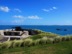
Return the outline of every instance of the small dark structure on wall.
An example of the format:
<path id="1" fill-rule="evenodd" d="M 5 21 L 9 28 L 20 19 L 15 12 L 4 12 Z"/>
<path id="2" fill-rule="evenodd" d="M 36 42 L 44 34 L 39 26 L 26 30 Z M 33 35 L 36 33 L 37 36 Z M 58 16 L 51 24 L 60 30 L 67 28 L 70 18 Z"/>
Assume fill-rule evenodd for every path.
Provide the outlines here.
<path id="1" fill-rule="evenodd" d="M 23 29 L 19 26 L 16 27 L 12 27 L 15 28 L 15 31 L 28 31 L 29 33 L 29 35 L 34 35 L 38 34 L 38 32 L 32 29 Z"/>

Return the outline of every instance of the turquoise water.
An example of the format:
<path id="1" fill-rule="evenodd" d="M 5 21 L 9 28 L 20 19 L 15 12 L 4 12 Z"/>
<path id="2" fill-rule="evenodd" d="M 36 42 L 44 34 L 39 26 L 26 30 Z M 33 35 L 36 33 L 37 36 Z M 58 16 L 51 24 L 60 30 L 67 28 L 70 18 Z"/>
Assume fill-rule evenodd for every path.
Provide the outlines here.
<path id="1" fill-rule="evenodd" d="M 54 25 L 50 26 L 44 25 L 46 26 L 42 25 L 18 25 L 19 26 L 20 26 L 25 29 L 25 28 L 28 29 L 37 29 L 42 30 L 46 32 L 50 32 L 55 33 L 61 35 L 63 35 L 72 34 L 72 26 L 56 26 Z M 0 29 L 11 29 L 13 27 L 18 26 L 16 25 L 0 25 Z"/>

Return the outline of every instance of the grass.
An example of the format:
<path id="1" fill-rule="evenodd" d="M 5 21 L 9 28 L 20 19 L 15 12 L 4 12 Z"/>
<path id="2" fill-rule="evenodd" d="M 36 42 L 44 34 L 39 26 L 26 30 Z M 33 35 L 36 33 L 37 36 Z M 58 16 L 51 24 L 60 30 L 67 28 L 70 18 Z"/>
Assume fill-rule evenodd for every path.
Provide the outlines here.
<path id="1" fill-rule="evenodd" d="M 34 40 L 39 39 L 45 37 L 51 38 L 55 38 L 56 37 L 60 35 L 58 35 L 53 33 L 47 32 L 42 32 L 36 35 L 33 35 L 28 38 L 30 38 Z"/>
<path id="2" fill-rule="evenodd" d="M 21 47 L 21 45 L 23 41 L 21 40 L 15 40 L 13 41 L 12 42 L 12 47 Z"/>
<path id="3" fill-rule="evenodd" d="M 43 37 L 40 42 L 43 44 L 46 44 L 48 40 L 48 38 L 47 37 Z"/>
<path id="4" fill-rule="evenodd" d="M 32 46 L 33 42 L 33 40 L 29 38 L 27 39 L 25 39 L 24 42 L 24 46 Z"/>
<path id="5" fill-rule="evenodd" d="M 7 49 L 0 49 L 0 54 L 71 54 L 72 52 L 72 41 L 65 41 L 63 42 L 62 42 L 54 44 L 49 44 L 39 45 L 28 47 L 18 47 Z"/>
<path id="6" fill-rule="evenodd" d="M 62 36 L 62 37 L 56 34 L 51 33 L 47 32 L 49 33 L 45 32 L 43 32 L 39 30 L 39 32 L 38 30 L 39 34 L 31 36 L 28 38 L 20 40 L 9 41 L 2 43 L 0 43 L 0 54 L 71 54 L 72 52 L 71 53 L 72 47 L 72 35 L 70 36 L 71 35 L 67 36 Z"/>

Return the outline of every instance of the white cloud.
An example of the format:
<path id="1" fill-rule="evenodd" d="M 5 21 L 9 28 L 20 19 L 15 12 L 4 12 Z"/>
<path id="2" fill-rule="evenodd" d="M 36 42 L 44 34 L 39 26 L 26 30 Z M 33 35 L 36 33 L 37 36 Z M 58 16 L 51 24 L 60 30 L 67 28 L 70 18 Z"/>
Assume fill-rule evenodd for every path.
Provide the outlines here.
<path id="1" fill-rule="evenodd" d="M 17 8 L 13 10 L 16 10 L 14 11 L 21 12 L 21 10 Z"/>
<path id="2" fill-rule="evenodd" d="M 21 15 L 14 15 L 13 18 L 21 20 L 28 19 L 40 19 L 42 18 L 36 15 L 30 16 L 25 17 Z"/>
<path id="3" fill-rule="evenodd" d="M 57 9 L 57 7 L 52 7 L 48 9 L 41 9 L 46 12 L 47 12 Z"/>
<path id="4" fill-rule="evenodd" d="M 25 16 L 19 15 L 14 15 L 13 18 L 15 19 L 11 22 L 13 23 L 17 23 L 18 24 L 23 23 L 25 18 L 23 17 Z"/>
<path id="5" fill-rule="evenodd" d="M 51 7 L 49 10 L 53 10 Z"/>
<path id="6" fill-rule="evenodd" d="M 22 23 L 25 21 L 23 20 L 21 20 L 17 19 L 18 20 L 13 20 L 12 23 L 19 23 L 17 24 Z"/>
<path id="7" fill-rule="evenodd" d="M 6 6 L 7 7 L 3 6 L 0 6 L 0 10 L 5 12 L 9 12 L 11 10 Z"/>
<path id="8" fill-rule="evenodd" d="M 47 9 L 42 9 L 43 11 L 47 12 L 51 11 Z"/>
<path id="9" fill-rule="evenodd" d="M 29 19 L 42 19 L 38 16 L 36 15 L 34 16 L 28 16 Z"/>
<path id="10" fill-rule="evenodd" d="M 57 7 L 53 7 L 53 9 L 57 9 Z"/>
<path id="11" fill-rule="evenodd" d="M 15 15 L 12 17 L 17 18 L 24 18 L 24 16 L 20 15 Z"/>

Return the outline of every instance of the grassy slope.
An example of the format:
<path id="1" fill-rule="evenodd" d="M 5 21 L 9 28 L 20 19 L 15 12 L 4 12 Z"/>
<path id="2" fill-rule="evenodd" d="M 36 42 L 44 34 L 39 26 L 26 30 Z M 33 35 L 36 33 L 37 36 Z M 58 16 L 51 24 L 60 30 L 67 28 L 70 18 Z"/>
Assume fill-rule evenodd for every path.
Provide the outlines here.
<path id="1" fill-rule="evenodd" d="M 54 44 L 50 44 L 40 45 L 28 47 L 22 47 L 18 48 L 20 47 L 17 48 L 5 49 L 2 50 L 1 48 L 0 53 L 1 54 L 2 51 L 2 54 L 68 54 L 72 53 L 72 41 L 66 41 L 64 42 Z"/>

